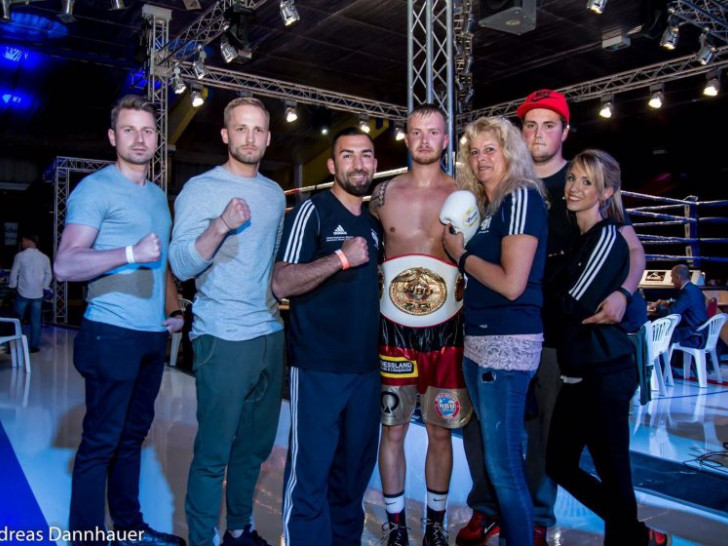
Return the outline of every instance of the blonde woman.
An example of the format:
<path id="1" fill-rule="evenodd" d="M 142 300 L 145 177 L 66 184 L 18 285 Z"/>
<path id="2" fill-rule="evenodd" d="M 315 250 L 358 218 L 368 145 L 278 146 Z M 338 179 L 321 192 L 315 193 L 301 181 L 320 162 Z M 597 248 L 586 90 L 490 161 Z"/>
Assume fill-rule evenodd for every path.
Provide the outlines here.
<path id="1" fill-rule="evenodd" d="M 633 545 L 670 544 L 670 536 L 648 528 L 637 519 L 637 506 L 631 478 L 628 415 L 629 405 L 637 385 L 637 372 L 631 357 L 632 345 L 620 324 L 583 324 L 583 320 L 592 315 L 603 300 L 615 290 L 624 291 L 628 302 L 632 298 L 621 286 L 629 272 L 629 247 L 618 229 L 625 219 L 620 196 L 620 167 L 616 160 L 604 151 L 586 150 L 573 159 L 566 177 L 565 196 L 567 208 L 574 215 L 581 235 L 569 254 L 566 271 L 566 292 L 561 296 L 562 316 L 560 321 L 561 335 L 557 349 L 563 384 L 558 396 L 550 429 L 547 456 L 547 472 L 578 500 L 605 520 L 605 545 Z M 578 467 L 585 446 L 589 449 L 599 478 L 595 477 Z"/>
<path id="2" fill-rule="evenodd" d="M 465 247 L 462 235 L 445 230 L 443 241 L 446 250 L 468 279 L 464 298 L 465 316 L 465 344 L 463 365 L 468 391 L 480 422 L 487 471 L 497 496 L 503 534 L 509 546 L 533 545 L 533 507 L 523 468 L 522 437 L 526 395 L 529 384 L 538 366 L 543 341 L 541 311 L 543 297 L 541 285 L 546 252 L 547 216 L 543 185 L 535 174 L 532 159 L 519 130 L 503 117 L 478 119 L 467 126 L 460 141 L 458 175 L 459 185 L 475 194 L 484 219 L 479 230 Z"/>

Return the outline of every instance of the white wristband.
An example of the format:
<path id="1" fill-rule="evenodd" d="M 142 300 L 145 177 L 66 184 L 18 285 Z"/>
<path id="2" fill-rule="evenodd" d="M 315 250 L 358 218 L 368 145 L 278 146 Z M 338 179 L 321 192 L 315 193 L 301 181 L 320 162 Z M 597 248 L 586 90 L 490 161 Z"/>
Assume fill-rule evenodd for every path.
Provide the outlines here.
<path id="1" fill-rule="evenodd" d="M 133 246 L 128 244 L 125 248 L 126 259 L 129 264 L 134 264 L 135 260 L 133 250 Z"/>

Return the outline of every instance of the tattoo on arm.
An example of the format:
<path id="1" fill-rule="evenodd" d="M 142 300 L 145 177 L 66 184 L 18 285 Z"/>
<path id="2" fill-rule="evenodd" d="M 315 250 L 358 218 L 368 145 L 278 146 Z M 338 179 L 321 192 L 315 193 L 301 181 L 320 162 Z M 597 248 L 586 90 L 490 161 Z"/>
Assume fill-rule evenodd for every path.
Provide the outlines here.
<path id="1" fill-rule="evenodd" d="M 376 216 L 377 216 L 379 209 L 384 206 L 385 202 L 385 196 L 386 190 L 390 180 L 387 180 L 376 187 L 372 196 L 370 203 L 370 212 Z"/>

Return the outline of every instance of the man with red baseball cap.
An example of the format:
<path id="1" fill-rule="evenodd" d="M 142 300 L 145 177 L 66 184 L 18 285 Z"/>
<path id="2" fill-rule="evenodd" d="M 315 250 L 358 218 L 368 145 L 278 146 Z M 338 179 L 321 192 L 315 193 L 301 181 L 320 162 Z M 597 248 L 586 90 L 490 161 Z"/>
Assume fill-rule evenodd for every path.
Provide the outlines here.
<path id="1" fill-rule="evenodd" d="M 521 119 L 523 136 L 534 162 L 536 172 L 546 187 L 550 203 L 548 225 L 547 259 L 544 274 L 544 295 L 543 318 L 545 339 L 539 369 L 531 385 L 531 408 L 527 407 L 525 429 L 528 437 L 526 453 L 527 478 L 534 505 L 534 545 L 546 545 L 546 530 L 555 523 L 554 508 L 557 486 L 545 473 L 545 455 L 551 417 L 561 382 L 556 353 L 555 311 L 558 307 L 557 295 L 561 293 L 559 286 L 568 251 L 580 234 L 574 221 L 570 221 L 564 198 L 564 192 L 568 163 L 563 156 L 563 144 L 569 134 L 570 110 L 563 93 L 547 89 L 532 92 L 517 109 L 517 116 Z M 474 485 L 468 496 L 468 504 L 474 511 L 469 523 L 457 534 L 456 542 L 457 546 L 484 546 L 491 537 L 499 533 L 498 508 L 483 463 L 482 441 L 478 421 L 474 418 L 463 430 L 464 447 Z M 633 294 L 636 289 L 645 266 L 644 251 L 631 224 L 622 227 L 621 231 L 630 249 L 630 272 L 622 287 Z M 616 291 L 602 302 L 597 313 L 584 321 L 590 323 L 613 323 L 621 321 L 627 307 L 627 299 L 623 293 Z"/>

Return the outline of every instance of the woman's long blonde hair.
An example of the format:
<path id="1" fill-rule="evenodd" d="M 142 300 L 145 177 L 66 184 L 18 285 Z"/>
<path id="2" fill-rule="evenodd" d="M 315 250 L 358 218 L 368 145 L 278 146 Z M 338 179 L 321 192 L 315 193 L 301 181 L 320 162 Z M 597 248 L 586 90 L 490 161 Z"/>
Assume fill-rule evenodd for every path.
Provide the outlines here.
<path id="1" fill-rule="evenodd" d="M 588 179 L 594 183 L 599 194 L 603 195 L 606 190 L 610 188 L 614 191 L 612 196 L 604 200 L 600 200 L 600 212 L 602 216 L 612 218 L 621 223 L 625 222 L 625 215 L 621 198 L 621 169 L 619 164 L 609 153 L 596 149 L 588 149 L 577 154 L 571 162 L 567 173 L 567 177 L 575 165 L 586 173 Z"/>
<path id="2" fill-rule="evenodd" d="M 536 174 L 532 158 L 519 129 L 504 117 L 497 117 L 481 117 L 467 125 L 459 142 L 457 173 L 456 178 L 460 188 L 471 191 L 476 197 L 481 214 L 488 217 L 496 212 L 507 195 L 523 187 L 536 189 L 546 201 L 547 197 L 545 187 Z M 493 199 L 489 200 L 482 185 L 477 179 L 470 165 L 471 142 L 484 133 L 490 133 L 502 146 L 506 164 L 505 178 L 500 183 L 496 189 Z"/>

